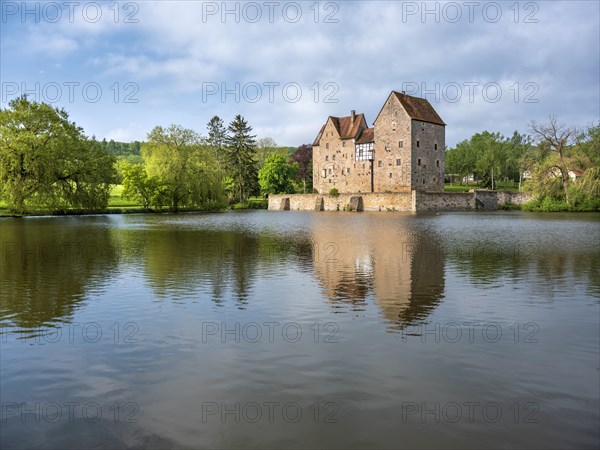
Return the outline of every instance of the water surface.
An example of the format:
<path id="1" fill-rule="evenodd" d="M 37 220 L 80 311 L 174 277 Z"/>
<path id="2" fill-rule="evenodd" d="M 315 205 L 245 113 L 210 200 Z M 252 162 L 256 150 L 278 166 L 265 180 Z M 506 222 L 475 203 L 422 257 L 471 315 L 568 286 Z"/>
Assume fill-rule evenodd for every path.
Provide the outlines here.
<path id="1" fill-rule="evenodd" d="M 599 215 L 511 213 L 418 215 L 398 213 L 331 213 L 257 211 L 207 214 L 102 216 L 12 219 L 0 219 L 0 333 L 1 448 L 596 448 L 600 443 L 600 340 Z"/>

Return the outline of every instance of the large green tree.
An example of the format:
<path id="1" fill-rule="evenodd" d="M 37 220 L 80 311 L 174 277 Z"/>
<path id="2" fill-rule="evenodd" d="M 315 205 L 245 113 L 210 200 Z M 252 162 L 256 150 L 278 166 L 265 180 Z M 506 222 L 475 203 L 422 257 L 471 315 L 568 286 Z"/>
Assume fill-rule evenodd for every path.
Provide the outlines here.
<path id="1" fill-rule="evenodd" d="M 272 194 L 294 193 L 294 187 L 293 183 L 298 171 L 298 163 L 288 163 L 285 157 L 277 153 L 273 153 L 266 158 L 264 166 L 260 170 L 258 176 L 261 192 L 265 194 Z"/>
<path id="2" fill-rule="evenodd" d="M 223 120 L 216 116 L 215 116 L 207 123 L 208 135 L 206 139 L 206 143 L 213 152 L 218 162 L 224 164 L 226 163 L 226 158 L 223 152 L 226 136 L 227 138 L 227 132 Z"/>
<path id="3" fill-rule="evenodd" d="M 258 175 L 256 159 L 256 146 L 255 135 L 252 134 L 252 129 L 241 115 L 237 115 L 228 128 L 228 135 L 226 139 L 226 150 L 229 173 L 233 181 L 233 188 L 236 196 L 241 203 L 251 194 L 256 191 L 258 183 Z"/>
<path id="4" fill-rule="evenodd" d="M 13 211 L 22 213 L 33 207 L 56 210 L 66 210 L 70 208 L 93 210 L 105 208 L 108 203 L 110 184 L 115 182 L 116 174 L 114 167 L 115 157 L 102 148 L 101 144 L 85 136 L 82 129 L 69 120 L 67 112 L 44 103 L 32 102 L 23 97 L 11 101 L 6 109 L 0 109 L 0 195 Z"/>
<path id="5" fill-rule="evenodd" d="M 305 194 L 307 190 L 312 193 L 313 162 L 312 153 L 312 144 L 304 144 L 295 149 L 290 158 L 290 162 L 298 164 L 298 169 L 296 175 L 296 181 L 302 184 L 302 190 Z"/>
<path id="6" fill-rule="evenodd" d="M 180 207 L 192 207 L 213 208 L 221 206 L 223 202 L 222 172 L 211 149 L 201 143 L 203 139 L 193 130 L 183 128 L 179 125 L 172 125 L 166 129 L 158 125 L 148 135 L 148 142 L 142 144 L 142 155 L 146 163 L 146 168 L 148 176 L 157 178 L 162 186 L 165 194 L 168 198 L 171 210 L 177 212 Z"/>
<path id="7" fill-rule="evenodd" d="M 122 197 L 137 201 L 142 204 L 143 208 L 149 208 L 150 206 L 158 208 L 162 207 L 166 200 L 165 190 L 157 176 L 149 177 L 143 164 L 126 164 L 121 168 L 123 183 Z"/>

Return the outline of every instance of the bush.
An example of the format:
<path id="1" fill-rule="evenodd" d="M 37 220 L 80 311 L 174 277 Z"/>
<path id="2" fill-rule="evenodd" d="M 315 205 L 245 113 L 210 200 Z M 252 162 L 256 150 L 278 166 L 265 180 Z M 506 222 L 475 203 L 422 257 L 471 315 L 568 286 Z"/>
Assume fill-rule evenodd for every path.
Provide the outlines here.
<path id="1" fill-rule="evenodd" d="M 522 205 L 522 210 L 526 211 L 541 212 L 567 212 L 565 211 L 581 212 L 600 211 L 600 199 L 592 197 L 587 197 L 579 199 L 573 199 L 569 205 L 564 201 L 548 196 L 541 199 L 534 199 L 527 202 Z"/>
<path id="2" fill-rule="evenodd" d="M 329 195 L 333 197 L 337 197 L 339 196 L 339 192 L 337 188 L 333 188 L 329 191 Z"/>

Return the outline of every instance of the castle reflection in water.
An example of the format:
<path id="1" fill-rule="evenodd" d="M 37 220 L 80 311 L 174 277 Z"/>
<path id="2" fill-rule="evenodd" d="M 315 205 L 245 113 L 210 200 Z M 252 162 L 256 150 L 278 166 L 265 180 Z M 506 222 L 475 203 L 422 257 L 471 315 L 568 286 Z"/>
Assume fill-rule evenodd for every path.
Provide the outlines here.
<path id="1" fill-rule="evenodd" d="M 365 219 L 363 224 L 357 223 L 351 228 L 344 228 L 342 232 L 333 212 L 329 217 L 323 217 L 318 226 L 312 227 L 311 232 L 313 243 L 313 262 L 315 274 L 323 287 L 325 296 L 332 306 L 343 311 L 361 311 L 366 309 L 371 298 L 377 304 L 390 330 L 397 330 L 420 323 L 442 301 L 444 290 L 444 257 L 442 247 L 434 234 L 429 229 L 416 227 L 408 221 L 379 217 L 377 221 Z"/>

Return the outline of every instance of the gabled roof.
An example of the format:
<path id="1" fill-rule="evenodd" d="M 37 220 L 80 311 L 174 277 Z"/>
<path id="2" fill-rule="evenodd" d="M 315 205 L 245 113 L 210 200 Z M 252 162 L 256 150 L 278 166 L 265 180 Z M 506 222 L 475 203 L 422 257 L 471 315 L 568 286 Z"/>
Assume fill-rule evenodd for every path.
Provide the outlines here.
<path id="1" fill-rule="evenodd" d="M 363 113 L 360 114 L 356 114 L 353 122 L 352 120 L 352 116 L 339 117 L 331 117 L 341 139 L 348 139 L 357 138 L 360 131 L 362 121 L 366 122 L 366 120 Z"/>
<path id="2" fill-rule="evenodd" d="M 315 146 L 319 146 L 319 143 L 326 125 L 325 123 L 321 128 L 312 145 Z"/>
<path id="3" fill-rule="evenodd" d="M 408 115 L 411 119 L 441 125 L 446 125 L 430 103 L 426 99 L 415 97 L 394 91 L 390 95 L 395 96 L 403 107 Z M 375 120 L 376 121 L 384 107 L 382 107 Z"/>
<path id="4" fill-rule="evenodd" d="M 358 139 L 357 138 L 356 144 L 369 143 L 374 142 L 374 128 L 368 128 L 364 130 L 363 131 Z"/>
<path id="5" fill-rule="evenodd" d="M 326 122 L 322 127 L 313 143 L 313 146 L 318 146 L 324 130 L 330 118 L 341 140 L 342 139 L 356 139 L 360 132 L 362 123 L 366 124 L 366 120 L 364 114 L 360 114 L 356 114 L 353 123 L 352 120 L 352 116 L 337 117 L 329 116 Z"/>

